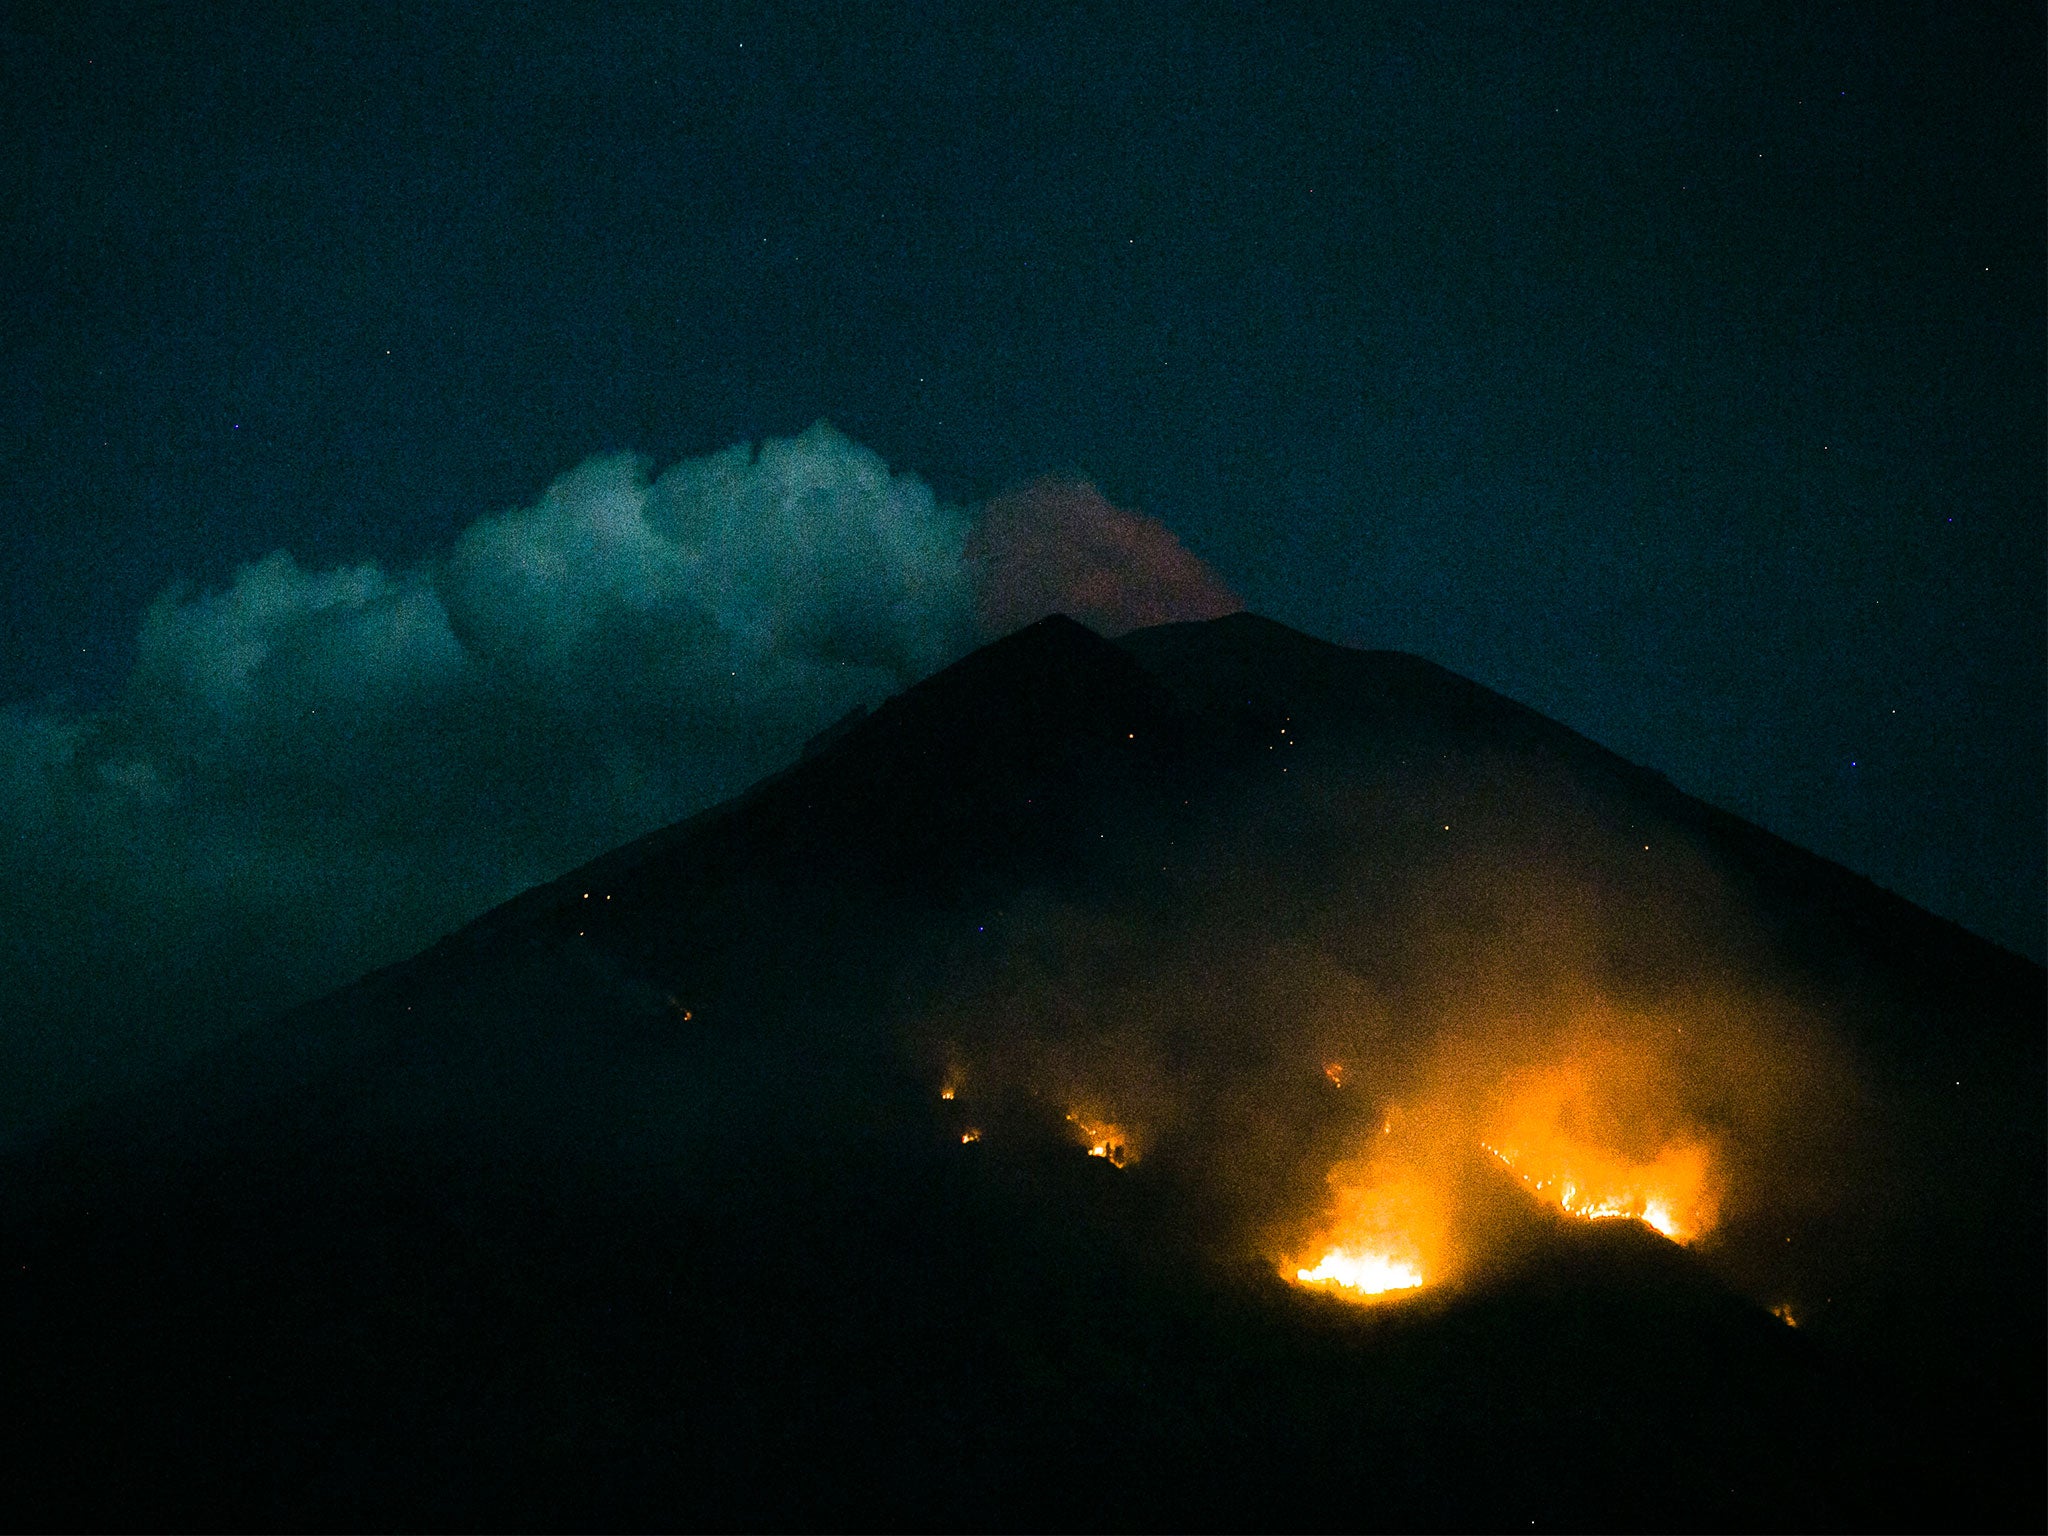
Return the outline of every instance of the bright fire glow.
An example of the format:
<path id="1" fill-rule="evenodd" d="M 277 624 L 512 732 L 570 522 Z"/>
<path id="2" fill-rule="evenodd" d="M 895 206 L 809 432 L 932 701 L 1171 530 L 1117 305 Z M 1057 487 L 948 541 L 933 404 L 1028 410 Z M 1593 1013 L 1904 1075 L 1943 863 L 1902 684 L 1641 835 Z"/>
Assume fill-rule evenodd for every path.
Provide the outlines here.
<path id="1" fill-rule="evenodd" d="M 1315 1267 L 1296 1270 L 1296 1279 L 1308 1285 L 1332 1285 L 1369 1295 L 1419 1287 L 1424 1282 L 1420 1270 L 1407 1261 L 1376 1253 L 1333 1250 L 1324 1255 Z"/>
<path id="2" fill-rule="evenodd" d="M 941 1099 L 947 1101 L 953 1101 L 956 1097 L 956 1089 L 950 1084 L 942 1087 L 940 1094 Z"/>
<path id="3" fill-rule="evenodd" d="M 970 1128 L 962 1132 L 960 1139 L 962 1144 L 968 1144 L 978 1142 L 981 1138 L 981 1133 L 978 1129 Z"/>
<path id="4" fill-rule="evenodd" d="M 1622 1122 L 1580 1071 L 1559 1069 L 1527 1080 L 1506 1104 L 1497 1136 L 1480 1144 L 1537 1195 L 1570 1214 L 1587 1219 L 1635 1219 L 1677 1243 L 1690 1243 L 1711 1225 L 1715 1214 L 1709 1184 L 1709 1149 L 1696 1139 L 1667 1138 L 1645 1162 L 1614 1152 L 1602 1134 Z"/>
<path id="5" fill-rule="evenodd" d="M 1282 1275 L 1304 1285 L 1325 1289 L 1344 1299 L 1362 1302 L 1423 1287 L 1432 1268 L 1429 1256 L 1441 1245 L 1442 1205 L 1429 1184 L 1411 1174 L 1376 1164 L 1344 1164 L 1333 1170 L 1328 1178 L 1333 1192 L 1332 1218 L 1322 1235 L 1299 1258 L 1281 1266 Z"/>

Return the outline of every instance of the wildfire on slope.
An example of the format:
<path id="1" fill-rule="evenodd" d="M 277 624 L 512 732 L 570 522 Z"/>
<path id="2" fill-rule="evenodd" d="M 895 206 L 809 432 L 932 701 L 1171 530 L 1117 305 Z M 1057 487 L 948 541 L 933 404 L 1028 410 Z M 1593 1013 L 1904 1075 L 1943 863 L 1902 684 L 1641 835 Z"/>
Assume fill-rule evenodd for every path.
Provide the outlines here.
<path id="1" fill-rule="evenodd" d="M 1000 959 L 947 986 L 917 1019 L 931 1082 L 1019 1126 L 1023 1142 L 1046 1132 L 1111 1165 L 1158 1164 L 1133 1196 L 1184 1201 L 1191 1243 L 1255 1260 L 1281 1285 L 1379 1306 L 1452 1290 L 1485 1289 L 1570 1237 L 1560 1226 L 1620 1222 L 1687 1246 L 1768 1304 L 1788 1293 L 1780 1256 L 1751 1237 L 1833 1197 L 1820 1172 L 1844 1156 L 1848 1075 L 1821 1015 L 1806 1015 L 1759 983 L 1660 980 L 1654 999 L 1621 999 L 1567 971 L 1574 946 L 1545 942 L 1490 965 L 1431 955 L 1418 980 L 1360 978 L 1304 947 L 1219 967 L 1211 929 L 1180 944 L 1062 910 L 1017 918 L 1018 934 Z"/>
<path id="2" fill-rule="evenodd" d="M 1678 1087 L 1666 1064 L 1638 1046 L 1583 1041 L 1559 1043 L 1527 1069 L 1502 1073 L 1499 1068 L 1446 1076 L 1420 1099 L 1385 1105 L 1356 1123 L 1353 1157 L 1328 1172 L 1329 1200 L 1308 1242 L 1280 1257 L 1281 1277 L 1353 1301 L 1376 1301 L 1450 1281 L 1486 1259 L 1500 1237 L 1471 1181 L 1475 1143 L 1536 1199 L 1578 1219 L 1638 1221 L 1675 1243 L 1688 1244 L 1712 1228 L 1718 1216 L 1718 1172 L 1710 1141 L 1689 1128 Z"/>
<path id="3" fill-rule="evenodd" d="M 1328 1223 L 1304 1253 L 1282 1266 L 1282 1273 L 1301 1285 L 1332 1291 L 1348 1300 L 1367 1301 L 1420 1288 L 1430 1279 L 1442 1249 L 1446 1212 L 1443 1196 L 1420 1174 L 1375 1158 L 1372 1162 L 1341 1164 L 1328 1175 L 1333 1197 Z"/>
<path id="4" fill-rule="evenodd" d="M 1412 1261 L 1367 1248 L 1332 1248 L 1311 1268 L 1298 1269 L 1296 1277 L 1301 1283 L 1317 1286 L 1334 1286 L 1369 1297 L 1420 1287 L 1423 1282 L 1422 1272 Z"/>
<path id="5" fill-rule="evenodd" d="M 1661 1137 L 1653 1154 L 1640 1160 L 1615 1150 L 1617 1132 L 1629 1117 L 1593 1072 L 1577 1064 L 1537 1072 L 1518 1081 L 1503 1095 L 1495 1129 L 1479 1144 L 1539 1197 L 1582 1219 L 1637 1219 L 1676 1243 L 1688 1244 L 1711 1227 L 1717 1214 L 1709 1177 L 1710 1157 L 1704 1141 L 1683 1134 Z"/>

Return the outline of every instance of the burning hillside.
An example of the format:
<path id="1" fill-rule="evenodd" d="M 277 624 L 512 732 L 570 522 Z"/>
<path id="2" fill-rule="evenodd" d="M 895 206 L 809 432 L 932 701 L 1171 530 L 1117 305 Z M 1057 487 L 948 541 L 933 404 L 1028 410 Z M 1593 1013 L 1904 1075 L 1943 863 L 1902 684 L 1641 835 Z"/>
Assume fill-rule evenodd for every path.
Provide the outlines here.
<path id="1" fill-rule="evenodd" d="M 1445 1229 L 1443 1192 L 1416 1174 L 1370 1160 L 1358 1165 L 1341 1165 L 1329 1175 L 1335 1206 L 1329 1224 L 1297 1262 L 1282 1264 L 1282 1274 L 1305 1285 L 1329 1288 L 1351 1299 L 1365 1300 L 1416 1289 L 1439 1277 Z"/>
<path id="2" fill-rule="evenodd" d="M 1537 1074 L 1507 1091 L 1499 1130 L 1483 1148 L 1539 1196 L 1571 1215 L 1587 1219 L 1637 1219 L 1674 1242 L 1689 1243 L 1711 1227 L 1716 1206 L 1709 1189 L 1710 1158 L 1705 1142 L 1686 1136 L 1663 1140 L 1642 1160 L 1615 1149 L 1613 1140 L 1579 1128 L 1584 1119 L 1641 1123 L 1644 1114 L 1632 1104 L 1616 1108 L 1612 1096 L 1602 1102 L 1605 1083 L 1590 1079 L 1583 1068 L 1564 1067 Z"/>
<path id="3" fill-rule="evenodd" d="M 984 1101 L 1059 1110 L 1069 1139 L 1120 1166 L 1144 1146 L 1148 1170 L 1189 1187 L 1212 1246 L 1269 1262 L 1285 1279 L 1348 1299 L 1387 1298 L 1492 1274 L 1510 1261 L 1520 1237 L 1489 1188 L 1510 1182 L 1530 1203 L 1583 1222 L 1627 1221 L 1690 1248 L 1765 1307 L 1800 1279 L 1780 1252 L 1843 1204 L 1837 1179 L 1869 1133 L 1865 1083 L 1831 1020 L 1789 1001 L 1719 948 L 1646 1000 L 1598 960 L 1598 933 L 1510 924 L 1471 937 L 1459 969 L 1442 973 L 1436 943 L 1379 930 L 1368 969 L 1354 958 L 1367 945 L 1344 927 L 1279 943 L 1244 919 L 1246 891 L 1179 891 L 1164 920 L 1137 922 L 1098 907 L 1023 904 L 987 922 L 906 1006 L 933 1059 L 964 1064 Z M 1827 1291 L 1825 1252 L 1800 1255 L 1805 1290 Z"/>
<path id="4" fill-rule="evenodd" d="M 1494 1139 L 1476 1143 L 1539 1200 L 1574 1218 L 1635 1220 L 1673 1242 L 1688 1245 L 1712 1225 L 1715 1204 L 1709 1192 L 1710 1159 L 1704 1142 L 1686 1137 L 1665 1142 L 1646 1161 L 1635 1161 L 1583 1121 L 1596 1118 L 1612 1129 L 1664 1119 L 1657 1106 L 1595 1090 L 1584 1068 L 1567 1065 L 1529 1074 L 1494 1095 L 1498 1105 L 1480 1123 L 1495 1123 Z M 1406 1118 L 1398 1141 L 1391 1114 L 1365 1155 L 1329 1171 L 1332 1204 L 1326 1223 L 1300 1259 L 1281 1263 L 1284 1277 L 1365 1301 L 1414 1289 L 1455 1275 L 1457 1260 L 1486 1252 L 1489 1233 L 1460 1212 L 1460 1179 L 1447 1175 L 1457 1167 L 1458 1140 L 1478 1116 L 1475 1106 L 1435 1106 L 1427 1116 Z M 1424 1126 L 1443 1140 L 1418 1148 Z M 1588 1116 L 1584 1106 L 1605 1099 L 1605 1113 Z"/>

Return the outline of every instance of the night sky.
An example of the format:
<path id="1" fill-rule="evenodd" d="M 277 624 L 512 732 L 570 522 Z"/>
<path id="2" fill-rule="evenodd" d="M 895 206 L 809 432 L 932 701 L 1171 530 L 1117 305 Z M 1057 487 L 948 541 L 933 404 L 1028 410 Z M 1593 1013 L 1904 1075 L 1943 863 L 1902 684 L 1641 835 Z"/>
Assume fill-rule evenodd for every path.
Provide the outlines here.
<path id="1" fill-rule="evenodd" d="M 1413 650 L 1528 703 L 1708 798 L 2038 959 L 2044 906 L 2044 39 L 2038 6 L 1461 6 L 1222 9 L 935 7 L 94 6 L 10 6 L 0 39 L 0 336 L 0 600 L 8 880 L 60 893 L 40 935 L 10 938 L 0 982 L 46 996 L 88 962 L 170 979 L 277 947 L 278 934 L 208 906 L 247 867 L 218 849 L 296 850 L 295 908 L 315 927 L 342 886 L 455 884 L 462 910 L 743 779 L 846 700 L 808 682 L 762 684 L 776 720 L 702 704 L 703 676 L 669 676 L 655 714 L 719 766 L 653 787 L 631 697 L 529 737 L 638 742 L 596 752 L 620 800 L 555 851 L 508 853 L 521 819 L 558 819 L 582 792 L 539 747 L 477 801 L 392 819 L 418 783 L 477 781 L 509 682 L 429 710 L 389 636 L 319 646 L 265 641 L 273 708 L 166 705 L 165 634 L 183 635 L 186 682 L 241 641 L 193 639 L 240 567 L 290 551 L 263 579 L 294 612 L 367 612 L 489 566 L 477 519 L 524 507 L 595 453 L 646 454 L 643 483 L 681 461 L 831 423 L 797 458 L 857 479 L 880 462 L 941 545 L 992 496 L 1056 474 L 1160 521 L 1253 610 L 1345 644 Z M 422 943 L 449 913 L 424 895 L 394 929 L 338 896 L 325 962 L 250 995 L 270 1002 Z M 279 734 L 346 695 L 353 800 L 302 826 L 309 762 L 342 749 Z M 930 627 L 904 641 L 900 611 L 870 693 L 958 651 Z M 879 589 L 802 575 L 826 630 Z M 501 648 L 554 655 L 547 614 Z M 79 1027 L 56 1010 L 39 1029 L 45 1058 Z M 495 853 L 455 835 L 496 818 Z"/>

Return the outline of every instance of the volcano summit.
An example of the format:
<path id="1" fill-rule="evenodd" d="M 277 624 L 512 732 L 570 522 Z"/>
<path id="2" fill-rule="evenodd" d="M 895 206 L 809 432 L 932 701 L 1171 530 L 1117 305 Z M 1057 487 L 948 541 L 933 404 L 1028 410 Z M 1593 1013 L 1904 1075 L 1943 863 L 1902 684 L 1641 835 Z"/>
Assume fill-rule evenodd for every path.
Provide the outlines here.
<path id="1" fill-rule="evenodd" d="M 16 1520 L 37 1525 L 2038 1528 L 2044 1517 L 2044 973 L 1519 706 L 1412 656 L 1347 651 L 1244 613 L 1104 639 L 1065 618 L 1036 623 L 819 736 L 795 764 L 726 804 L 618 850 L 135 1094 L 84 1111 L 7 1169 L 5 1364 Z"/>

